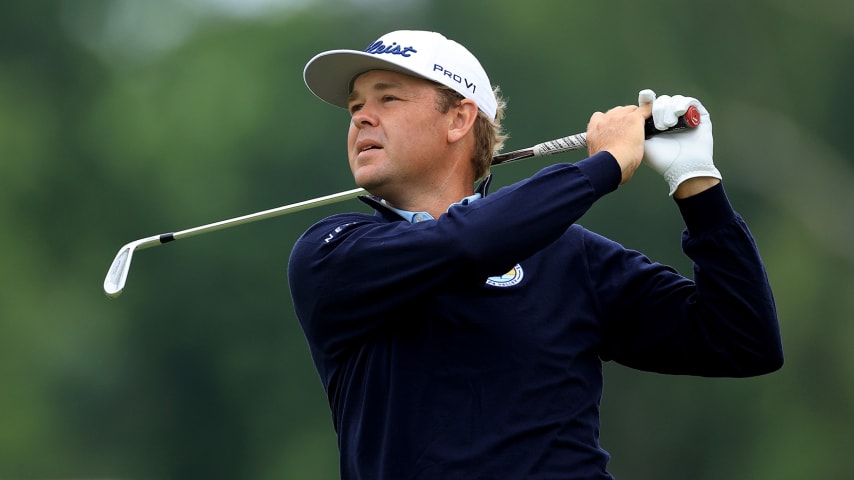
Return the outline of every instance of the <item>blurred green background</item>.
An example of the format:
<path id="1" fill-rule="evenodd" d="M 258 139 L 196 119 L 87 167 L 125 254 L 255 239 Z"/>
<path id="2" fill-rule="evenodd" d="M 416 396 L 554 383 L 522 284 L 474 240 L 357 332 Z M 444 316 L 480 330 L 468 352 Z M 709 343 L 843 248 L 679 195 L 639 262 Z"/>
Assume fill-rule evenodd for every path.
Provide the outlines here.
<path id="1" fill-rule="evenodd" d="M 854 32 L 854 4 L 845 0 L 759 0 L 754 2 L 441 0 L 6 0 L 0 20 L 0 479 L 335 479 L 338 455 L 327 404 L 291 306 L 284 270 L 293 241 L 314 221 L 335 211 L 367 209 L 356 200 L 137 252 L 125 294 L 112 301 L 100 289 L 113 255 L 127 242 L 353 188 L 344 151 L 348 115 L 315 99 L 302 84 L 302 67 L 315 53 L 332 48 L 361 48 L 390 29 L 436 29 L 470 47 L 509 99 L 507 151 L 584 130 L 591 112 L 634 102 L 640 88 L 698 96 L 710 110 L 715 125 L 716 159 L 732 201 L 752 226 L 775 290 L 786 350 L 786 366 L 770 376 L 744 380 L 657 376 L 607 364 L 601 442 L 612 454 L 611 472 L 624 479 L 853 479 L 854 344 L 854 149 L 850 144 Z M 682 223 L 661 179 L 646 167 L 628 184 L 596 205 L 580 223 L 691 274 L 678 246 Z M 498 187 L 521 179 L 553 161 L 579 161 L 580 153 L 495 168 Z"/>

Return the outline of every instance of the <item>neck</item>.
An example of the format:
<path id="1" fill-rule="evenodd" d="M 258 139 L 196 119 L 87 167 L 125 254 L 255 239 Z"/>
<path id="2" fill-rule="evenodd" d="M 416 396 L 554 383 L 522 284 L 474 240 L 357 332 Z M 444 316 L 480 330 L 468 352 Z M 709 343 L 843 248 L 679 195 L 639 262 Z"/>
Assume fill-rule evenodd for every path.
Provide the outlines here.
<path id="1" fill-rule="evenodd" d="M 474 174 L 471 166 L 470 155 L 457 155 L 454 160 L 446 163 L 440 175 L 426 175 L 419 178 L 414 182 L 406 184 L 399 184 L 400 188 L 395 191 L 374 192 L 393 207 L 409 211 L 424 211 L 437 218 L 445 213 L 450 205 L 474 193 Z"/>

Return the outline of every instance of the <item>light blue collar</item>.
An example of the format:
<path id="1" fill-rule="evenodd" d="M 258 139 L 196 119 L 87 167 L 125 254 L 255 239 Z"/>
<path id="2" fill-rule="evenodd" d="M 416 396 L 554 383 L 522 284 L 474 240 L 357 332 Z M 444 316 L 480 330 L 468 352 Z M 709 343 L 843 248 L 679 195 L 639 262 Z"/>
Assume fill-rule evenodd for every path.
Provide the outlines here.
<path id="1" fill-rule="evenodd" d="M 381 202 L 387 207 L 398 214 L 405 220 L 411 223 L 415 223 L 435 219 L 428 212 L 415 212 L 399 209 L 391 206 L 384 200 Z M 464 198 L 460 201 L 456 202 L 449 206 L 449 209 L 454 206 L 461 205 L 466 205 L 483 197 L 481 193 L 476 193 Z"/>

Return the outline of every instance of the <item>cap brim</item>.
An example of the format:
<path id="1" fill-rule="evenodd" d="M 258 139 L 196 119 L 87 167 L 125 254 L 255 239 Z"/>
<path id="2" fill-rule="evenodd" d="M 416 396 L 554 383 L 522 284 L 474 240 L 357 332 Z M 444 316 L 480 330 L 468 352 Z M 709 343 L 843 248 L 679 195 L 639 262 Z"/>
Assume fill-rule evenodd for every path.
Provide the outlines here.
<path id="1" fill-rule="evenodd" d="M 423 76 L 396 64 L 383 60 L 379 56 L 356 50 L 332 50 L 317 55 L 308 62 L 304 70 L 304 80 L 308 88 L 319 98 L 333 105 L 347 109 L 351 83 L 356 76 L 371 70 L 387 70 L 423 78 Z"/>

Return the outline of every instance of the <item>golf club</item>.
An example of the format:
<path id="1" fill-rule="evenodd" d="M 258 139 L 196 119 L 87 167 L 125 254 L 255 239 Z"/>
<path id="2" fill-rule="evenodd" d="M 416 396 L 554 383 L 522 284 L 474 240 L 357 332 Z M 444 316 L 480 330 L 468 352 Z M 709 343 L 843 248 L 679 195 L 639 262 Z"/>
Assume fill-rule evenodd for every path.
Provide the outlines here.
<path id="1" fill-rule="evenodd" d="M 340 202 L 354 198 L 366 191 L 362 187 L 345 191 L 221 221 L 180 231 L 155 235 L 130 242 L 119 250 L 108 271 L 103 286 L 105 294 L 111 298 L 116 298 L 121 294 L 125 286 L 134 252 L 140 250 L 201 234 L 271 218 L 282 215 Z M 493 157 L 492 165 L 504 164 L 523 159 L 548 155 L 586 148 L 586 133 L 580 133 L 544 142 L 525 149 L 513 151 Z M 649 138 L 660 133 L 696 127 L 700 122 L 700 113 L 696 107 L 691 106 L 673 127 L 666 130 L 657 130 L 649 118 L 645 125 L 645 136 Z"/>

